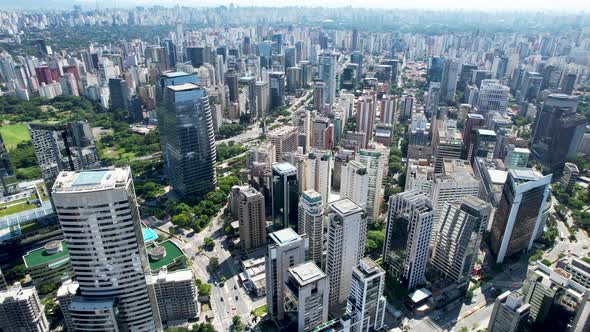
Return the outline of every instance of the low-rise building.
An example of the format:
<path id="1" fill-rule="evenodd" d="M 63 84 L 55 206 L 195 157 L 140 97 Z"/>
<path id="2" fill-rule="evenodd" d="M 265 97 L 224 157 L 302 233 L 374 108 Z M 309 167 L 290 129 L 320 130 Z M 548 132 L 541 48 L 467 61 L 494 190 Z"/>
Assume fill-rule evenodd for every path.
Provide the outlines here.
<path id="1" fill-rule="evenodd" d="M 71 264 L 67 244 L 65 241 L 51 241 L 42 247 L 28 252 L 23 258 L 24 263 L 29 273 L 34 285 L 38 287 L 41 285 L 51 283 L 58 283 L 72 277 L 74 273 Z"/>

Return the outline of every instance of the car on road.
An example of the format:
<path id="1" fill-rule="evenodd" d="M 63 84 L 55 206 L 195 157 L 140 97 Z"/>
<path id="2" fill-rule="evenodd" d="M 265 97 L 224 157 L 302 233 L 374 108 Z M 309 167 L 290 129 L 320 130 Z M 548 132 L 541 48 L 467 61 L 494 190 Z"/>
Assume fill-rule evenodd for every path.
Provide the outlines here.
<path id="1" fill-rule="evenodd" d="M 234 285 L 235 286 L 233 287 L 236 291 L 238 289 L 237 285 Z"/>
<path id="2" fill-rule="evenodd" d="M 223 297 L 220 297 L 220 302 L 224 302 Z"/>

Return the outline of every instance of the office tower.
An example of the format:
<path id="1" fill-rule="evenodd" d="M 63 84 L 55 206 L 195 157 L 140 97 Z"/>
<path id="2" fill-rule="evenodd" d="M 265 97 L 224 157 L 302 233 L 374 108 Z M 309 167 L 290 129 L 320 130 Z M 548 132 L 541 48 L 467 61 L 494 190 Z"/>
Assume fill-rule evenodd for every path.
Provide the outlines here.
<path id="1" fill-rule="evenodd" d="M 358 265 L 353 268 L 352 275 L 351 290 L 347 305 L 347 313 L 351 319 L 351 331 L 378 331 L 383 328 L 386 305 L 386 300 L 383 294 L 385 287 L 385 271 L 369 257 L 362 258 Z"/>
<path id="2" fill-rule="evenodd" d="M 308 88 L 310 82 L 312 77 L 312 67 L 309 61 L 303 61 L 299 62 L 299 64 L 300 69 L 301 67 L 302 87 L 304 88 Z"/>
<path id="3" fill-rule="evenodd" d="M 434 132 L 434 139 L 433 150 L 435 165 L 435 173 L 442 173 L 443 163 L 443 159 L 461 159 L 463 155 L 464 145 L 461 133 L 457 128 L 455 120 L 446 120 L 442 122 L 437 122 L 438 127 Z"/>
<path id="4" fill-rule="evenodd" d="M 525 301 L 530 304 L 530 315 L 529 320 L 534 330 L 561 331 L 568 330 L 568 327 L 575 318 L 576 311 L 583 309 L 585 297 L 589 290 L 572 279 L 572 274 L 558 267 L 549 267 L 540 262 L 536 262 L 536 265 L 530 266 L 527 272 L 527 278 L 524 282 L 522 290 L 525 297 Z"/>
<path id="5" fill-rule="evenodd" d="M 482 85 L 482 81 L 491 79 L 492 74 L 490 71 L 486 70 L 473 70 L 472 73 L 471 83 L 477 87 L 479 89 Z"/>
<path id="6" fill-rule="evenodd" d="M 430 141 L 428 138 L 430 130 L 430 124 L 427 119 L 424 113 L 414 113 L 410 126 L 409 131 L 409 145 L 414 145 L 427 146 Z"/>
<path id="7" fill-rule="evenodd" d="M 457 84 L 457 90 L 461 92 L 463 92 L 468 84 L 470 83 L 473 75 L 473 71 L 477 70 L 478 66 L 475 64 L 470 63 L 466 63 L 461 66 L 461 69 Z"/>
<path id="8" fill-rule="evenodd" d="M 564 167 L 560 181 L 562 188 L 566 190 L 571 192 L 573 190 L 574 186 L 578 179 L 580 173 L 578 168 L 576 164 L 567 162 L 569 163 L 565 163 Z"/>
<path id="9" fill-rule="evenodd" d="M 530 250 L 541 222 L 544 205 L 546 201 L 552 176 L 550 175 L 544 176 L 533 169 L 521 168 L 508 170 L 508 178 L 504 186 L 500 203 L 494 218 L 491 234 L 491 248 L 496 257 L 496 263 L 502 263 L 505 257 L 524 251 Z"/>
<path id="10" fill-rule="evenodd" d="M 357 84 L 357 75 L 358 65 L 353 63 L 349 63 L 343 70 L 341 74 L 339 79 L 340 89 L 343 89 L 347 90 L 352 91 L 356 88 Z"/>
<path id="11" fill-rule="evenodd" d="M 180 72 L 164 73 L 160 78 L 159 87 L 163 97 L 158 103 L 157 115 L 165 168 L 169 180 L 174 190 L 182 196 L 197 195 L 207 193 L 215 187 L 217 181 L 215 168 L 216 156 L 215 138 L 209 100 L 204 90 L 197 85 L 197 77 L 193 74 L 188 74 Z"/>
<path id="12" fill-rule="evenodd" d="M 308 258 L 320 267 L 324 266 L 323 261 L 324 227 L 323 228 L 324 212 L 321 195 L 317 192 L 313 190 L 307 190 L 302 193 L 299 203 L 298 228 L 298 233 L 301 235 L 305 235 L 309 242 Z"/>
<path id="13" fill-rule="evenodd" d="M 325 102 L 331 106 L 335 102 L 336 94 L 336 74 L 337 60 L 336 55 L 331 52 L 327 51 L 320 55 L 319 62 L 319 79 L 325 82 L 326 86 Z"/>
<path id="14" fill-rule="evenodd" d="M 267 138 L 270 143 L 274 145 L 275 151 L 275 160 L 272 162 L 277 162 L 281 160 L 282 154 L 290 152 L 296 152 L 298 145 L 298 137 L 299 131 L 297 127 L 291 126 L 283 126 L 272 130 L 267 133 Z"/>
<path id="15" fill-rule="evenodd" d="M 497 135 L 493 130 L 483 129 L 480 128 L 475 130 L 471 144 L 469 147 L 468 158 L 473 165 L 474 158 L 478 157 L 487 158 L 493 158 L 497 143 Z"/>
<path id="16" fill-rule="evenodd" d="M 575 317 L 571 325 L 571 332 L 586 332 L 590 330 L 590 292 L 586 292 L 585 296 L 583 300 L 582 304 L 580 304 Z"/>
<path id="17" fill-rule="evenodd" d="M 454 101 L 457 84 L 458 77 L 460 66 L 458 60 L 452 59 L 445 59 L 442 73 L 441 84 L 441 94 L 440 98 L 442 102 L 443 101 L 449 102 Z"/>
<path id="18" fill-rule="evenodd" d="M 517 147 L 513 144 L 508 144 L 506 147 L 506 154 L 504 157 L 504 163 L 506 167 L 510 169 L 513 168 L 519 168 L 526 167 L 528 162 L 531 151 L 527 148 L 523 148 Z"/>
<path id="19" fill-rule="evenodd" d="M 495 80 L 483 80 L 479 92 L 477 107 L 478 112 L 483 113 L 494 111 L 500 112 L 503 115 L 506 111 L 510 91 L 509 87 L 502 85 L 499 81 Z"/>
<path id="20" fill-rule="evenodd" d="M 27 287 L 23 288 L 19 283 L 15 283 L 12 287 L 0 292 L 0 330 L 10 332 L 14 331 L 41 332 L 46 332 L 50 331 L 50 327 L 44 311 L 44 307 L 40 300 L 35 287 Z"/>
<path id="21" fill-rule="evenodd" d="M 16 179 L 14 175 L 14 171 L 11 165 L 9 157 L 8 152 L 4 143 L 1 134 L 0 136 L 0 181 L 1 189 L 0 193 L 3 195 L 8 195 L 11 187 L 16 186 Z"/>
<path id="22" fill-rule="evenodd" d="M 53 187 L 52 198 L 69 251 L 70 258 L 79 286 L 80 296 L 74 299 L 69 309 L 74 325 L 78 330 L 78 323 L 85 324 L 88 318 L 95 317 L 97 308 L 91 305 L 97 302 L 102 312 L 118 312 L 117 319 L 120 330 L 154 330 L 160 325 L 157 305 L 151 299 L 148 292 L 145 276 L 149 271 L 148 261 L 144 246 L 139 215 L 130 168 L 111 168 L 83 171 L 61 172 Z M 103 327 L 95 326 L 102 331 Z M 110 321 L 105 319 L 105 325 Z M 118 231 L 112 232 L 115 227 Z M 97 223 L 99 217 L 101 222 Z"/>
<path id="23" fill-rule="evenodd" d="M 406 178 L 405 186 L 404 187 L 406 191 L 417 190 L 429 196 L 431 192 L 434 181 L 434 168 L 431 162 L 426 159 L 408 159 L 407 165 Z"/>
<path id="24" fill-rule="evenodd" d="M 239 86 L 244 92 L 246 96 L 246 105 L 243 106 L 247 110 L 245 114 L 249 114 L 249 119 L 251 122 L 256 120 L 259 116 L 256 111 L 256 78 L 253 76 L 246 76 L 239 78 L 238 83 L 239 81 Z"/>
<path id="25" fill-rule="evenodd" d="M 523 298 L 519 293 L 507 291 L 496 298 L 487 330 L 489 332 L 516 332 L 523 331 L 526 329 L 531 305 L 523 302 Z"/>
<path id="26" fill-rule="evenodd" d="M 202 66 L 206 63 L 211 63 L 210 59 L 211 53 L 209 48 L 205 47 L 189 46 L 186 50 L 187 56 L 191 63 L 192 67 L 198 68 Z"/>
<path id="27" fill-rule="evenodd" d="M 281 107 L 285 105 L 285 77 L 283 72 L 269 72 L 270 88 L 270 108 L 273 109 L 277 107 Z"/>
<path id="28" fill-rule="evenodd" d="M 574 90 L 577 77 L 576 73 L 569 73 L 564 77 L 563 82 L 562 89 L 563 93 L 567 95 L 571 95 L 572 94 Z"/>
<path id="29" fill-rule="evenodd" d="M 297 324 L 297 329 L 288 328 L 295 331 L 302 332 L 310 331 L 324 323 L 328 320 L 329 293 L 330 289 L 327 276 L 314 262 L 306 262 L 287 269 L 287 277 L 285 281 L 285 297 L 286 313 L 292 313 L 295 317 Z"/>
<path id="30" fill-rule="evenodd" d="M 316 149 L 331 150 L 334 144 L 334 127 L 329 118 L 319 116 L 314 119 L 312 124 L 311 147 Z"/>
<path id="31" fill-rule="evenodd" d="M 247 187 L 240 187 L 239 193 L 236 198 L 237 202 L 237 214 L 239 222 L 239 231 L 241 247 L 247 251 L 262 246 L 266 244 L 266 237 L 265 200 L 263 195 L 255 189 L 249 186 Z"/>
<path id="32" fill-rule="evenodd" d="M 294 67 L 288 67 L 286 71 L 286 78 L 287 82 L 286 91 L 290 94 L 295 94 L 296 91 L 302 88 L 302 71 L 300 67 L 292 66 Z"/>
<path id="33" fill-rule="evenodd" d="M 78 121 L 62 125 L 54 125 L 30 123 L 28 127 L 35 153 L 37 161 L 41 169 L 43 178 L 49 189 L 60 171 L 69 171 L 96 168 L 100 166 L 93 135 L 89 122 Z"/>
<path id="34" fill-rule="evenodd" d="M 432 265 L 441 275 L 459 285 L 468 286 L 469 280 L 473 267 L 478 255 L 481 237 L 490 217 L 491 209 L 490 204 L 474 196 L 468 196 L 456 203 L 448 203 L 444 205 L 440 214 L 439 226 L 439 232 L 435 234 L 435 238 L 431 261 Z"/>
<path id="35" fill-rule="evenodd" d="M 230 70 L 224 74 L 224 84 L 228 86 L 229 88 L 229 97 L 231 102 L 238 102 L 239 89 L 238 84 L 238 73 L 233 70 Z"/>
<path id="36" fill-rule="evenodd" d="M 255 85 L 256 91 L 256 112 L 257 116 L 261 118 L 265 116 L 269 113 L 270 109 L 270 87 L 269 82 L 265 81 L 256 81 Z"/>
<path id="37" fill-rule="evenodd" d="M 290 67 L 294 67 L 297 64 L 296 59 L 296 51 L 295 47 L 291 46 L 284 48 L 284 51 L 285 70 Z"/>
<path id="38" fill-rule="evenodd" d="M 197 290 L 194 281 L 194 276 L 192 270 L 179 270 L 171 272 L 164 269 L 155 274 L 147 276 L 147 286 L 153 288 L 158 305 L 159 312 L 162 324 L 173 323 L 176 321 L 184 321 L 196 319 L 198 316 L 198 311 Z"/>
<path id="39" fill-rule="evenodd" d="M 266 300 L 268 313 L 271 317 L 281 320 L 285 317 L 285 299 L 284 295 L 285 291 L 285 284 L 288 279 L 288 269 L 298 265 L 305 261 L 305 244 L 303 239 L 292 228 L 285 228 L 270 234 L 270 243 L 265 257 L 266 289 Z"/>
<path id="40" fill-rule="evenodd" d="M 319 112 L 323 114 L 323 110 L 326 103 L 326 85 L 324 81 L 320 80 L 314 80 L 313 85 L 313 101 L 314 109 Z"/>
<path id="41" fill-rule="evenodd" d="M 399 120 L 403 122 L 408 120 L 411 119 L 414 108 L 414 97 L 410 95 L 403 96 L 403 97 L 401 105 L 401 111 L 399 116 Z"/>
<path id="42" fill-rule="evenodd" d="M 362 79 L 363 69 L 363 57 L 362 53 L 358 51 L 355 51 L 351 53 L 350 58 L 350 62 L 356 64 L 357 66 L 357 75 L 356 80 L 358 83 Z"/>
<path id="43" fill-rule="evenodd" d="M 516 99 L 518 103 L 527 102 L 531 102 L 537 99 L 539 95 L 541 86 L 543 79 L 542 75 L 538 72 L 534 72 L 526 71 L 523 76 L 519 90 L 516 94 Z"/>
<path id="44" fill-rule="evenodd" d="M 357 131 L 365 133 L 365 138 L 364 145 L 366 146 L 372 139 L 374 127 L 376 106 L 374 100 L 374 96 L 364 96 L 360 97 L 357 103 L 356 121 L 357 127 Z"/>
<path id="45" fill-rule="evenodd" d="M 298 209 L 298 198 L 299 194 L 298 185 L 297 168 L 289 163 L 275 163 L 272 167 L 272 218 L 276 227 L 286 228 L 293 223 L 297 221 Z"/>
<path id="46" fill-rule="evenodd" d="M 396 123 L 397 101 L 397 97 L 394 95 L 386 94 L 382 96 L 381 104 L 381 108 L 380 119 L 383 123 L 395 125 Z"/>
<path id="47" fill-rule="evenodd" d="M 531 145 L 531 149 L 534 157 L 543 165 L 545 172 L 552 173 L 559 172 L 563 166 L 566 160 L 575 157 L 577 147 L 582 138 L 587 121 L 584 116 L 575 113 L 578 103 L 577 97 L 558 94 L 551 94 L 544 99 L 542 108 L 537 114 L 534 125 L 534 134 Z"/>
<path id="48" fill-rule="evenodd" d="M 367 169 L 363 163 L 355 160 L 351 160 L 342 167 L 341 172 L 341 183 L 340 198 L 347 198 L 359 205 L 366 208 L 368 200 L 369 175 L 368 174 Z"/>
<path id="49" fill-rule="evenodd" d="M 111 100 L 110 107 L 111 105 L 111 110 L 123 109 L 124 110 L 129 110 L 129 91 L 127 82 L 123 79 L 119 78 L 110 78 L 108 82 L 109 92 Z"/>
<path id="50" fill-rule="evenodd" d="M 360 41 L 358 29 L 354 29 L 352 30 L 351 43 L 350 50 L 352 51 L 356 51 L 358 50 L 360 45 Z"/>
<path id="51" fill-rule="evenodd" d="M 381 190 L 385 165 L 387 158 L 387 151 L 365 150 L 361 150 L 357 153 L 356 160 L 364 165 L 367 171 L 368 177 L 367 206 L 366 204 L 367 219 L 371 222 L 376 221 L 380 213 L 381 201 L 383 198 Z"/>
<path id="52" fill-rule="evenodd" d="M 429 82 L 441 82 L 442 77 L 443 73 L 443 68 L 445 63 L 445 59 L 441 57 L 433 57 L 429 59 L 429 61 L 427 73 L 427 78 Z"/>
<path id="53" fill-rule="evenodd" d="M 329 204 L 328 211 L 328 230 L 327 235 L 328 241 L 327 245 L 326 272 L 329 278 L 330 294 L 330 312 L 341 312 L 345 305 L 351 289 L 352 277 L 352 268 L 358 264 L 360 259 L 364 256 L 367 222 L 365 210 L 357 204 L 349 199 L 340 199 Z"/>
<path id="54" fill-rule="evenodd" d="M 329 200 L 331 185 L 333 162 L 331 152 L 328 150 L 312 150 L 307 156 L 305 177 L 306 189 L 318 192 L 321 196 L 323 206 L 325 206 Z"/>
<path id="55" fill-rule="evenodd" d="M 380 64 L 386 65 L 391 67 L 391 71 L 389 75 L 391 82 L 397 83 L 398 79 L 398 75 L 399 61 L 394 59 L 383 59 Z"/>
<path id="56" fill-rule="evenodd" d="M 430 116 L 437 113 L 438 109 L 438 105 L 440 100 L 440 92 L 441 94 L 440 86 L 440 82 L 430 82 L 429 87 L 427 98 L 427 101 L 425 107 L 425 113 L 429 115 Z"/>
<path id="57" fill-rule="evenodd" d="M 425 195 L 416 190 L 396 194 L 390 197 L 383 256 L 384 267 L 406 287 L 411 290 L 423 282 L 429 255 L 429 245 L 434 217 L 434 209 L 429 198 Z"/>

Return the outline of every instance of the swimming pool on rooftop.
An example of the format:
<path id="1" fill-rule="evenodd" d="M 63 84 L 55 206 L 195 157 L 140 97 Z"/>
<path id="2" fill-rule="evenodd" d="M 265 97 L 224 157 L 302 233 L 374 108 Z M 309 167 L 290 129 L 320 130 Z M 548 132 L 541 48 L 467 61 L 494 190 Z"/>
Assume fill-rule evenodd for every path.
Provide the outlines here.
<path id="1" fill-rule="evenodd" d="M 110 177 L 109 170 L 101 170 L 99 171 L 90 171 L 80 172 L 71 185 L 76 186 L 82 186 L 97 185 L 101 183 L 105 177 Z"/>
<path id="2" fill-rule="evenodd" d="M 153 229 L 145 227 L 141 229 L 143 230 L 142 231 L 144 243 L 155 241 L 158 237 L 156 233 Z"/>

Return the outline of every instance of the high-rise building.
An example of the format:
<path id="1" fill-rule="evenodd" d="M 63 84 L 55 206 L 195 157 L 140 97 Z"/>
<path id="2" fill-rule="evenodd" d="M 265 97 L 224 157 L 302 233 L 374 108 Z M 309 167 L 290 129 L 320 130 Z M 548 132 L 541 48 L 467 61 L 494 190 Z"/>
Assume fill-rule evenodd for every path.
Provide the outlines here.
<path id="1" fill-rule="evenodd" d="M 530 304 L 523 302 L 523 298 L 519 293 L 507 291 L 506 292 L 497 297 L 492 312 L 487 330 L 489 332 L 517 332 L 525 330 L 529 316 L 530 310 Z"/>
<path id="2" fill-rule="evenodd" d="M 88 320 L 95 317 L 98 310 L 105 313 L 119 312 L 116 317 L 119 329 L 126 330 L 151 331 L 159 327 L 160 323 L 157 305 L 149 294 L 145 276 L 150 270 L 143 240 L 139 215 L 130 168 L 112 168 L 87 171 L 62 172 L 57 178 L 53 190 L 53 201 L 69 251 L 70 260 L 78 282 L 80 296 L 74 299 L 69 308 L 62 308 L 66 317 L 69 313 L 76 329 L 84 330 Z M 107 326 L 94 326 L 99 330 L 109 331 L 113 315 L 108 314 L 109 319 L 103 320 Z"/>
<path id="3" fill-rule="evenodd" d="M 63 125 L 54 125 L 30 123 L 28 127 L 38 164 L 40 165 L 43 178 L 49 188 L 60 171 L 71 171 L 95 168 L 100 166 L 93 135 L 89 122 L 73 122 Z"/>
<path id="4" fill-rule="evenodd" d="M 367 219 L 371 222 L 375 221 L 379 216 L 383 194 L 381 190 L 385 165 L 387 158 L 387 151 L 375 150 L 362 150 L 357 153 L 356 160 L 365 166 L 368 176 L 367 206 L 366 204 Z"/>
<path id="5" fill-rule="evenodd" d="M 336 54 L 326 51 L 320 55 L 319 60 L 319 79 L 326 83 L 326 87 L 325 102 L 331 105 L 335 102 L 336 94 L 336 75 L 337 61 Z"/>
<path id="6" fill-rule="evenodd" d="M 273 109 L 277 107 L 285 106 L 285 77 L 283 72 L 269 72 L 270 88 L 270 108 Z"/>
<path id="7" fill-rule="evenodd" d="M 275 163 L 272 167 L 272 182 L 271 186 L 272 194 L 272 219 L 276 227 L 286 228 L 293 224 L 297 221 L 298 213 L 298 206 L 299 192 L 297 171 L 296 167 L 289 163 Z"/>
<path id="8" fill-rule="evenodd" d="M 491 247 L 496 257 L 496 263 L 502 263 L 505 257 L 524 251 L 530 250 L 538 230 L 541 225 L 544 204 L 546 204 L 547 197 L 552 176 L 550 175 L 544 176 L 533 169 L 521 168 L 508 170 L 508 178 L 504 186 L 500 203 L 493 222 L 491 234 Z"/>
<path id="9" fill-rule="evenodd" d="M 514 144 L 508 144 L 506 147 L 506 154 L 504 157 L 504 163 L 507 168 L 511 169 L 512 168 L 519 168 L 526 167 L 528 163 L 529 158 L 531 151 L 527 148 L 516 147 Z"/>
<path id="10" fill-rule="evenodd" d="M 160 316 L 162 323 L 166 324 L 178 321 L 186 321 L 198 318 L 198 311 L 197 290 L 194 281 L 194 277 L 191 270 L 181 270 L 170 272 L 165 269 L 160 271 L 156 274 L 147 276 L 147 283 L 148 287 L 152 288 L 157 302 Z"/>
<path id="11" fill-rule="evenodd" d="M 294 314 L 296 318 L 297 328 L 288 330 L 295 330 L 299 332 L 307 332 L 324 323 L 328 320 L 329 293 L 330 289 L 328 279 L 325 273 L 313 262 L 306 262 L 287 269 L 288 274 L 285 283 L 285 301 L 286 311 Z"/>
<path id="12" fill-rule="evenodd" d="M 476 129 L 471 141 L 471 144 L 468 148 L 468 158 L 473 165 L 475 157 L 488 158 L 493 158 L 497 143 L 497 134 L 492 130 L 484 129 Z"/>
<path id="13" fill-rule="evenodd" d="M 580 173 L 578 168 L 576 164 L 567 162 L 569 163 L 565 163 L 564 167 L 560 181 L 562 188 L 566 190 L 571 192 L 573 190 L 574 186 L 578 179 Z"/>
<path id="14" fill-rule="evenodd" d="M 275 159 L 271 162 L 276 162 L 280 161 L 284 153 L 293 152 L 297 152 L 298 142 L 298 136 L 299 132 L 298 127 L 290 126 L 282 126 L 272 130 L 267 133 L 267 137 L 268 141 L 274 145 L 275 151 Z"/>
<path id="15" fill-rule="evenodd" d="M 256 113 L 258 117 L 264 117 L 269 113 L 270 109 L 270 86 L 268 81 L 256 81 L 255 85 L 256 91 Z"/>
<path id="16" fill-rule="evenodd" d="M 314 119 L 312 124 L 311 147 L 313 148 L 325 150 L 332 150 L 334 143 L 334 126 L 331 122 L 329 118 L 325 117 L 319 117 L 319 116 Z"/>
<path id="17" fill-rule="evenodd" d="M 50 327 L 44 311 L 44 307 L 40 300 L 35 287 L 27 287 L 23 288 L 19 283 L 15 283 L 12 287 L 0 292 L 0 330 L 8 332 L 26 331 L 29 332 L 46 332 L 50 331 Z"/>
<path id="18" fill-rule="evenodd" d="M 301 235 L 305 235 L 309 242 L 308 258 L 320 267 L 324 266 L 323 262 L 324 242 L 324 227 L 323 223 L 324 219 L 324 210 L 322 204 L 322 198 L 320 194 L 312 189 L 302 192 L 299 203 L 298 228 L 298 233 Z"/>
<path id="19" fill-rule="evenodd" d="M 440 82 L 430 82 L 429 87 L 427 101 L 425 107 L 425 113 L 426 113 L 431 116 L 437 113 L 441 90 L 440 89 Z"/>
<path id="20" fill-rule="evenodd" d="M 321 196 L 323 207 L 328 203 L 331 190 L 331 183 L 333 163 L 331 152 L 328 150 L 314 150 L 307 155 L 305 179 L 306 189 L 318 192 Z"/>
<path id="21" fill-rule="evenodd" d="M 314 109 L 319 112 L 323 114 L 323 110 L 326 103 L 326 85 L 324 81 L 315 79 L 313 83 L 313 101 Z"/>
<path id="22" fill-rule="evenodd" d="M 381 104 L 381 109 L 380 118 L 381 122 L 388 124 L 395 125 L 396 123 L 397 101 L 397 97 L 394 95 L 387 94 L 382 97 Z"/>
<path id="23" fill-rule="evenodd" d="M 351 291 L 347 304 L 347 313 L 350 317 L 351 321 L 351 331 L 359 332 L 364 331 L 378 331 L 383 328 L 386 305 L 386 300 L 383 294 L 385 287 L 385 271 L 369 257 L 362 258 L 358 265 L 353 268 L 352 275 Z"/>
<path id="24" fill-rule="evenodd" d="M 14 187 L 16 184 L 16 180 L 13 168 L 12 169 L 7 149 L 4 143 L 1 134 L 0 136 L 0 193 L 3 195 L 8 195 L 11 190 L 11 187 Z"/>
<path id="25" fill-rule="evenodd" d="M 460 203 L 449 203 L 444 205 L 440 214 L 439 226 L 439 232 L 434 234 L 435 238 L 431 261 L 434 268 L 443 276 L 459 285 L 463 285 L 467 287 L 474 264 L 477 258 L 482 234 L 488 222 L 491 211 L 491 205 L 480 199 L 474 196 L 467 196 L 462 199 Z"/>
<path id="26" fill-rule="evenodd" d="M 367 223 L 366 214 L 363 208 L 349 199 L 342 199 L 330 203 L 328 209 L 328 229 L 327 236 L 328 240 L 327 249 L 326 268 L 325 270 L 329 278 L 330 294 L 330 312 L 342 312 L 344 308 L 351 289 L 353 267 L 357 265 L 364 254 Z"/>
<path id="27" fill-rule="evenodd" d="M 473 75 L 473 71 L 477 70 L 478 68 L 479 67 L 475 64 L 471 63 L 464 63 L 461 67 L 457 84 L 457 89 L 458 91 L 463 92 L 468 84 L 472 82 L 471 81 Z"/>
<path id="28" fill-rule="evenodd" d="M 239 222 L 239 231 L 241 247 L 246 251 L 266 245 L 266 240 L 267 234 L 266 230 L 265 201 L 264 196 L 254 188 L 247 186 L 249 187 L 240 187 L 239 194 L 237 198 L 237 214 Z"/>
<path id="29" fill-rule="evenodd" d="M 350 58 L 351 56 L 350 62 L 356 64 L 357 66 L 357 82 L 360 82 L 363 72 L 363 56 L 361 52 L 359 51 L 354 51 L 355 52 L 352 52 Z"/>
<path id="30" fill-rule="evenodd" d="M 429 196 L 430 196 L 432 188 L 434 181 L 434 168 L 431 162 L 426 159 L 408 159 L 407 165 L 406 178 L 405 186 L 404 187 L 406 191 L 417 190 Z"/>
<path id="31" fill-rule="evenodd" d="M 243 107 L 246 111 L 250 122 L 255 121 L 259 116 L 256 111 L 256 78 L 253 76 L 245 76 L 238 79 L 240 89 L 244 91 L 246 98 L 246 103 Z"/>
<path id="32" fill-rule="evenodd" d="M 427 73 L 427 77 L 429 82 L 441 82 L 442 77 L 443 73 L 443 69 L 445 61 L 445 59 L 441 57 L 433 57 L 429 59 L 429 61 Z"/>
<path id="33" fill-rule="evenodd" d="M 442 72 L 441 85 L 441 101 L 445 101 L 449 102 L 454 100 L 457 86 L 457 82 L 460 69 L 460 64 L 458 60 L 452 59 L 445 59 L 443 68 Z"/>
<path id="34" fill-rule="evenodd" d="M 291 66 L 293 67 L 288 67 L 286 71 L 286 91 L 290 94 L 295 94 L 296 91 L 302 88 L 302 70 L 301 68 L 296 66 Z"/>
<path id="35" fill-rule="evenodd" d="M 433 150 L 435 166 L 435 173 L 441 173 L 443 168 L 443 159 L 461 159 L 464 153 L 464 145 L 461 133 L 456 126 L 456 121 L 452 120 L 446 120 L 441 122 L 437 122 L 437 127 L 434 131 L 433 139 L 434 143 Z"/>
<path id="36" fill-rule="evenodd" d="M 502 85 L 499 81 L 495 80 L 483 80 L 480 87 L 477 108 L 478 112 L 483 113 L 494 111 L 500 112 L 501 114 L 505 114 L 508 100 L 510 94 L 509 87 Z"/>
<path id="37" fill-rule="evenodd" d="M 356 160 L 352 160 L 342 167 L 341 172 L 341 182 L 340 197 L 349 199 L 361 206 L 366 208 L 368 200 L 368 195 L 369 177 L 366 166 L 362 163 Z"/>
<path id="38" fill-rule="evenodd" d="M 212 117 L 208 98 L 204 90 L 197 85 L 197 77 L 193 74 L 188 74 L 180 72 L 164 73 L 160 79 L 159 88 L 163 98 L 158 100 L 158 122 L 166 172 L 174 190 L 183 196 L 206 193 L 214 188 L 217 182 L 215 166 L 216 158 L 216 148 Z"/>
<path id="39" fill-rule="evenodd" d="M 110 78 L 108 82 L 109 92 L 110 97 L 111 101 L 110 105 L 112 110 L 122 109 L 129 110 L 129 91 L 127 82 L 123 79 L 119 78 Z"/>
<path id="40" fill-rule="evenodd" d="M 434 209 L 429 198 L 415 189 L 391 196 L 390 198 L 383 256 L 384 266 L 393 276 L 397 277 L 402 284 L 409 289 L 413 289 L 424 281 L 429 252 L 429 246 L 434 218 Z"/>
<path id="41" fill-rule="evenodd" d="M 582 138 L 587 121 L 585 117 L 575 112 L 579 101 L 577 97 L 559 94 L 551 94 L 544 99 L 542 110 L 538 111 L 534 126 L 534 134 L 531 145 L 531 149 L 534 157 L 543 165 L 544 171 L 552 173 L 559 172 L 564 165 L 565 161 L 575 156 L 578 145 Z"/>
<path id="42" fill-rule="evenodd" d="M 288 279 L 288 269 L 297 266 L 305 261 L 305 244 L 303 239 L 292 228 L 285 228 L 270 234 L 271 241 L 269 245 L 265 259 L 266 287 L 266 299 L 268 314 L 272 317 L 281 320 L 285 317 L 285 283 Z"/>
<path id="43" fill-rule="evenodd" d="M 365 146 L 372 140 L 374 127 L 376 106 L 374 100 L 374 96 L 361 96 L 358 101 L 357 104 L 356 121 L 357 131 L 365 133 Z"/>

